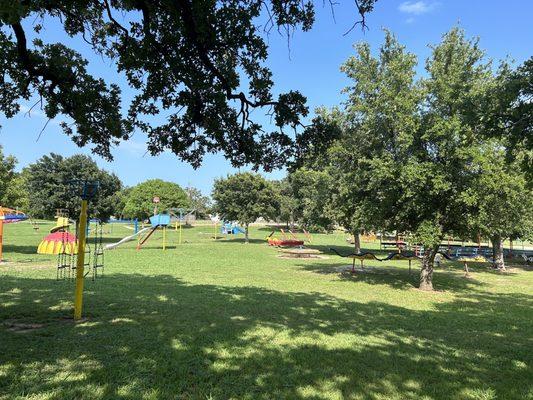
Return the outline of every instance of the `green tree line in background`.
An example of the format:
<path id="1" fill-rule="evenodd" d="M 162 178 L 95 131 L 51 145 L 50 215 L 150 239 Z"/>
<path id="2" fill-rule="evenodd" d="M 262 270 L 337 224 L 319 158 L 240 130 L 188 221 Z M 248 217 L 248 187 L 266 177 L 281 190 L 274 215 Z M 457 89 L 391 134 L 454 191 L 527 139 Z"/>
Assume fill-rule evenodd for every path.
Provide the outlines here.
<path id="1" fill-rule="evenodd" d="M 143 220 L 153 214 L 154 208 L 153 197 L 160 197 L 159 211 L 164 211 L 173 208 L 183 208 L 187 211 L 192 212 L 199 218 L 207 218 L 211 208 L 209 197 L 203 195 L 198 189 L 191 187 L 184 190 L 177 184 L 157 179 L 148 180 L 132 187 L 125 187 L 116 175 L 98 167 L 95 161 L 84 155 L 75 155 L 67 157 L 52 153 L 42 157 L 35 162 L 24 167 L 20 172 L 16 171 L 17 161 L 15 157 L 4 154 L 0 145 L 0 205 L 23 211 L 35 219 L 54 219 L 58 210 L 62 210 L 72 218 L 76 218 L 80 211 L 79 181 L 99 181 L 99 187 L 95 197 L 91 201 L 91 217 L 106 221 L 110 218 L 137 218 Z"/>

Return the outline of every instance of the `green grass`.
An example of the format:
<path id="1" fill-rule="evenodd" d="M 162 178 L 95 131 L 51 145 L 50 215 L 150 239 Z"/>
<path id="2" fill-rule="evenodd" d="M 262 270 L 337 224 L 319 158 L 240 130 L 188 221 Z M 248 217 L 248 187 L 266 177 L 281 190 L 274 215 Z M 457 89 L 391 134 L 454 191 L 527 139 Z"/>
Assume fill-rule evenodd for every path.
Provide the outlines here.
<path id="1" fill-rule="evenodd" d="M 240 239 L 211 241 L 212 227 L 184 228 L 184 244 L 176 245 L 177 233 L 169 230 L 169 248 L 162 252 L 160 232 L 140 251 L 135 251 L 133 242 L 107 253 L 104 278 L 86 283 L 83 323 L 72 323 L 73 281 L 56 281 L 55 257 L 35 255 L 35 248 L 49 226 L 43 224 L 36 234 L 28 223 L 5 226 L 5 258 L 11 262 L 0 267 L 0 399 L 432 399 L 533 399 L 533 273 L 519 264 L 506 274 L 496 273 L 481 265 L 472 267 L 472 279 L 465 279 L 459 265 L 450 264 L 435 273 L 437 292 L 427 293 L 416 290 L 416 273 L 409 276 L 406 262 L 369 262 L 370 272 L 353 276 L 336 272 L 335 268 L 349 263 L 329 253 L 326 260 L 291 260 L 276 258 L 277 252 L 263 243 L 268 229 L 252 228 L 253 243 L 245 246 Z M 343 235 L 313 235 L 313 246 L 325 251 L 332 245 L 349 252 Z M 132 232 L 117 224 L 105 239 L 111 242 Z"/>

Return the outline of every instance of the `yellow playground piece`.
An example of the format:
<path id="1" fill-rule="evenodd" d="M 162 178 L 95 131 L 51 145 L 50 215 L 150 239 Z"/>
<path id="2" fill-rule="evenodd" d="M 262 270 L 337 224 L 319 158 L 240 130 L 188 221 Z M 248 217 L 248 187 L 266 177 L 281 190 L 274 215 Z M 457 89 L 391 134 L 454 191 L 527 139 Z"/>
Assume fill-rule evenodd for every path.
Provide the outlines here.
<path id="1" fill-rule="evenodd" d="M 50 233 L 54 233 L 54 232 L 66 230 L 69 226 L 70 223 L 68 218 L 66 217 L 64 217 L 58 216 L 56 220 L 56 225 L 52 228 L 50 229 Z"/>
<path id="2" fill-rule="evenodd" d="M 55 232 L 46 236 L 40 243 L 37 250 L 37 254 L 47 254 L 51 255 L 64 254 L 77 254 L 77 240 L 76 236 L 68 232 Z"/>
<path id="3" fill-rule="evenodd" d="M 58 214 L 55 226 L 50 229 L 50 234 L 45 237 L 40 243 L 37 250 L 37 254 L 46 254 L 51 255 L 64 254 L 68 254 L 72 255 L 77 253 L 77 240 L 76 236 L 68 231 L 70 222 L 68 218 Z"/>

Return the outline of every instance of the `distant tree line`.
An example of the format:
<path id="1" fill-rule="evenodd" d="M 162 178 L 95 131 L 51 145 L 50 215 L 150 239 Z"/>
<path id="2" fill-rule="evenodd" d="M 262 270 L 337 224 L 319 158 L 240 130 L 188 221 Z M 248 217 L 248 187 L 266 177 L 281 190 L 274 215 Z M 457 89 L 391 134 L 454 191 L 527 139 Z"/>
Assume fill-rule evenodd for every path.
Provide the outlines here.
<path id="1" fill-rule="evenodd" d="M 132 187 L 125 187 L 116 175 L 98 167 L 95 161 L 84 155 L 77 155 L 66 157 L 53 153 L 44 156 L 23 168 L 20 172 L 16 171 L 17 161 L 15 157 L 4 154 L 0 145 L 0 205 L 21 210 L 36 219 L 53 219 L 58 210 L 63 210 L 71 218 L 76 219 L 80 211 L 80 194 L 78 181 L 99 181 L 99 187 L 95 197 L 90 202 L 90 217 L 107 221 L 110 217 L 147 219 L 154 211 L 153 197 L 159 197 L 158 210 L 163 212 L 172 208 L 182 208 L 188 211 L 194 211 L 199 218 L 206 218 L 211 210 L 210 199 L 195 188 L 191 187 L 184 190 L 177 184 L 157 179 L 148 180 Z"/>

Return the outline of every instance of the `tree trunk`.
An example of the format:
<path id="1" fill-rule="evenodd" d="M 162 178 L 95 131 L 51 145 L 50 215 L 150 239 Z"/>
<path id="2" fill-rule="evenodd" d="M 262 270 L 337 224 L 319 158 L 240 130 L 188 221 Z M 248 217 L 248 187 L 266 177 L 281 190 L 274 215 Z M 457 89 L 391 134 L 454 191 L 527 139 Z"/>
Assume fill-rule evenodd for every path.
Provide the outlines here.
<path id="1" fill-rule="evenodd" d="M 423 257 L 422 262 L 422 266 L 420 276 L 419 290 L 432 291 L 433 289 L 433 285 L 432 281 L 434 268 L 433 267 L 434 259 L 439 247 L 440 246 L 436 245 L 435 246 L 425 251 Z"/>
<path id="2" fill-rule="evenodd" d="M 354 238 L 354 249 L 355 253 L 360 253 L 361 251 L 360 237 L 359 230 L 355 230 L 353 234 Z"/>
<path id="3" fill-rule="evenodd" d="M 493 253 L 494 267 L 501 271 L 506 271 L 504 259 L 503 245 L 503 241 L 501 235 L 494 235 L 491 239 L 493 249 Z"/>
<path id="4" fill-rule="evenodd" d="M 249 243 L 249 225 L 247 222 L 245 225 L 245 243 Z"/>

